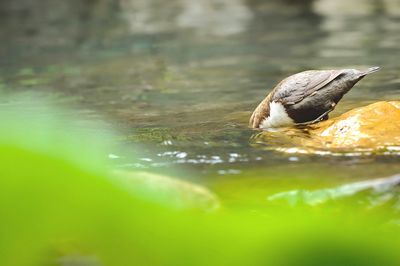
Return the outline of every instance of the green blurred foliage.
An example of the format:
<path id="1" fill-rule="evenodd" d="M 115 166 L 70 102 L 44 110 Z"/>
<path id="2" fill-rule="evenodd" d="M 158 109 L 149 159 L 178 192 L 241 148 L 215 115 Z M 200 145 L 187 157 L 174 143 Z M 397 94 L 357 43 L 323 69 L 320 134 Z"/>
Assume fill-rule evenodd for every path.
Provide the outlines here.
<path id="1" fill-rule="evenodd" d="M 341 205 L 327 211 L 322 208 L 314 209 L 299 207 L 279 211 L 275 208 L 262 213 L 247 211 L 236 212 L 222 208 L 218 211 L 210 213 L 195 209 L 178 209 L 170 205 L 150 200 L 156 194 L 148 184 L 140 190 L 126 188 L 110 172 L 104 159 L 111 137 L 110 133 L 98 134 L 77 130 L 76 124 L 63 116 L 59 108 L 47 107 L 45 103 L 37 102 L 33 104 L 19 99 L 18 104 L 2 106 L 0 113 L 0 162 L 0 265 L 191 265 L 275 265 L 279 266 L 298 265 L 400 265 L 400 257 L 397 250 L 400 237 L 398 225 L 374 219 L 370 215 L 352 211 L 351 202 L 347 202 L 346 212 L 339 210 Z M 96 132 L 109 132 L 100 126 Z"/>

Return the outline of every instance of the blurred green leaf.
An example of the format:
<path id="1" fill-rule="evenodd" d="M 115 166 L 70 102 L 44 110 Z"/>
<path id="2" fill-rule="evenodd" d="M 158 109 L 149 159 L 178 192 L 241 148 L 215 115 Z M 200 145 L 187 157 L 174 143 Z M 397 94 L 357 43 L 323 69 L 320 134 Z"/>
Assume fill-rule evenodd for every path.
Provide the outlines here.
<path id="1" fill-rule="evenodd" d="M 152 183 L 162 184 L 164 177 L 131 173 L 127 184 L 109 172 L 105 159 L 109 140 L 113 138 L 110 133 L 97 135 L 92 132 L 108 132 L 100 126 L 94 131 L 78 131 L 75 124 L 64 116 L 64 111 L 49 106 L 45 103 L 20 100 L 16 105 L 3 105 L 0 112 L 0 162 L 0 265 L 202 265 L 274 265 L 278 266 L 301 265 L 400 265 L 400 259 L 397 248 L 399 244 L 399 229 L 396 225 L 381 223 L 369 218 L 368 214 L 336 212 L 299 207 L 284 212 L 273 209 L 259 214 L 255 212 L 238 212 L 221 209 L 217 212 L 209 213 L 193 209 L 181 210 L 177 204 L 164 204 L 160 201 L 173 201 L 180 188 L 188 185 L 171 180 L 166 196 L 156 196 L 160 191 Z"/>

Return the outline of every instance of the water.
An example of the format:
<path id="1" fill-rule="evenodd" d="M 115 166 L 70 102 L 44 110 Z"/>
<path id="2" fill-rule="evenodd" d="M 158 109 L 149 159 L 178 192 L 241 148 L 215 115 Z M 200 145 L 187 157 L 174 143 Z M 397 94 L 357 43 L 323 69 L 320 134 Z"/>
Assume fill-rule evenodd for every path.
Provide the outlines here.
<path id="1" fill-rule="evenodd" d="M 317 188 L 400 173 L 399 156 L 331 156 L 284 154 L 272 149 L 265 150 L 249 144 L 249 139 L 256 133 L 246 126 L 252 111 L 274 85 L 286 76 L 308 69 L 365 67 L 377 65 L 383 67 L 381 71 L 362 80 L 340 103 L 331 116 L 337 115 L 353 108 L 381 100 L 398 100 L 400 96 L 400 68 L 398 63 L 400 56 L 400 5 L 397 0 L 375 1 L 330 1 L 326 0 L 280 1 L 209 0 L 205 1 L 184 0 L 164 1 L 105 0 L 94 2 L 66 1 L 44 1 L 37 6 L 21 1 L 4 1 L 1 5 L 0 89 L 7 93 L 32 91 L 61 105 L 73 106 L 76 110 L 76 116 L 85 121 L 104 120 L 119 132 L 118 141 L 126 148 L 110 151 L 109 157 L 116 167 L 129 170 L 139 168 L 163 173 L 173 167 L 180 169 L 176 176 L 207 185 L 215 191 L 229 204 L 252 206 L 263 205 L 267 195 L 278 189 Z M 139 159 L 129 154 L 133 149 Z"/>

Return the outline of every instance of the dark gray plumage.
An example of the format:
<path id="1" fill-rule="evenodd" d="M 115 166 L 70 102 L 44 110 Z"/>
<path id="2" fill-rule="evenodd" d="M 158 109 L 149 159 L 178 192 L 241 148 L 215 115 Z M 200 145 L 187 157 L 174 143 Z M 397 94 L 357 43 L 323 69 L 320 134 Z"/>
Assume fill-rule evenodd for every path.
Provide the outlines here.
<path id="1" fill-rule="evenodd" d="M 368 74 L 378 71 L 380 67 L 372 67 L 365 71 L 353 69 L 329 70 L 311 70 L 298 73 L 291 76 L 285 79 L 278 84 L 257 107 L 250 118 L 250 126 L 254 128 L 262 128 L 286 126 L 297 124 L 304 124 L 316 122 L 327 118 L 329 113 L 334 109 L 336 105 L 347 92 L 360 80 Z"/>

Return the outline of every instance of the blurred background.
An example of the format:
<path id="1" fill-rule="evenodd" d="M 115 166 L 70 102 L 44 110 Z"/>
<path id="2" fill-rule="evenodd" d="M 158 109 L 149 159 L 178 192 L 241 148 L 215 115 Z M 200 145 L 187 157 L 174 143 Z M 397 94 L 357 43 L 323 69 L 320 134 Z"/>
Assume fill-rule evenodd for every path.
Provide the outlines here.
<path id="1" fill-rule="evenodd" d="M 283 78 L 299 71 L 310 69 L 381 66 L 382 71 L 362 81 L 343 99 L 332 116 L 375 101 L 399 99 L 400 17 L 400 2 L 396 0 L 357 0 L 353 1 L 303 0 L 169 0 L 73 0 L 69 1 L 53 0 L 30 1 L 26 0 L 1 0 L 0 5 L 0 88 L 5 94 L 34 92 L 57 105 L 73 107 L 74 111 L 68 117 L 80 119 L 79 127 L 89 128 L 92 121 L 105 121 L 119 133 L 116 140 L 126 148 L 109 151 L 110 160 L 118 170 L 143 169 L 161 173 L 172 166 L 191 174 L 187 178 L 206 185 L 221 193 L 228 202 L 243 201 L 238 190 L 250 191 L 256 202 L 264 204 L 265 191 L 274 177 L 283 176 L 291 182 L 334 184 L 399 173 L 398 155 L 366 155 L 332 156 L 287 154 L 276 151 L 282 143 L 267 143 L 261 147 L 248 143 L 254 132 L 246 127 L 251 112 L 272 87 Z M 139 157 L 130 156 L 133 149 Z"/>

